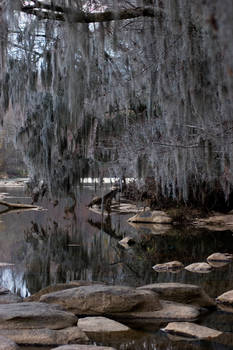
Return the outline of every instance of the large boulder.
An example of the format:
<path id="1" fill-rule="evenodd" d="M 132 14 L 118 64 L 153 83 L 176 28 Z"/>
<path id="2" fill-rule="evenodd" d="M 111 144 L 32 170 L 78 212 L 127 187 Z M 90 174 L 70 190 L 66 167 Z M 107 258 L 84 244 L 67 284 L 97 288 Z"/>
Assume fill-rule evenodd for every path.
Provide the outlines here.
<path id="1" fill-rule="evenodd" d="M 210 340 L 219 337 L 222 333 L 222 332 L 203 326 L 188 322 L 171 322 L 162 330 L 170 334 L 173 334 L 184 337 L 197 339 L 201 340 L 203 339 Z"/>
<path id="2" fill-rule="evenodd" d="M 61 283 L 48 286 L 42 289 L 38 292 L 24 299 L 25 302 L 34 301 L 39 301 L 41 296 L 45 294 L 46 294 L 63 290 L 67 289 L 76 288 L 80 286 L 84 286 L 96 284 L 93 282 L 85 281 L 79 280 L 81 281 L 76 281 L 77 280 L 67 283 Z"/>
<path id="3" fill-rule="evenodd" d="M 52 330 L 47 328 L 41 329 L 0 329 L 0 336 L 4 336 L 10 339 L 18 344 L 25 345 L 63 345 L 71 343 L 76 343 L 85 344 L 88 342 L 88 338 L 84 332 L 80 328 L 76 327 L 70 327 L 65 329 L 59 330 Z"/>
<path id="4" fill-rule="evenodd" d="M 156 272 L 177 272 L 181 271 L 184 267 L 183 263 L 182 263 L 178 261 L 172 261 L 170 262 L 159 264 L 154 265 L 153 268 Z"/>
<path id="5" fill-rule="evenodd" d="M 198 273 L 209 273 L 212 269 L 212 265 L 211 267 L 208 263 L 202 262 L 197 262 L 199 263 L 194 263 L 189 265 L 185 267 L 185 269 L 191 272 Z"/>
<path id="6" fill-rule="evenodd" d="M 16 343 L 9 339 L 5 337 L 1 336 L 0 337 L 0 350 L 19 350 L 19 348 Z"/>
<path id="7" fill-rule="evenodd" d="M 111 314 L 117 312 L 124 312 L 134 310 L 142 310 L 146 311 L 150 310 L 152 311 L 161 309 L 161 305 L 158 298 L 157 294 L 152 291 L 146 290 L 139 290 L 131 287 L 119 286 L 91 285 L 93 286 L 85 286 L 43 295 L 40 299 L 41 302 L 59 304 L 67 310 L 79 315 L 92 315 Z"/>
<path id="8" fill-rule="evenodd" d="M 51 349 L 53 350 L 116 350 L 115 348 L 102 346 L 88 345 L 64 345 L 66 346 L 62 346 Z"/>
<path id="9" fill-rule="evenodd" d="M 196 320 L 200 315 L 200 309 L 197 307 L 174 302 L 161 300 L 162 309 L 157 311 L 142 311 L 140 312 L 134 311 L 115 314 L 111 316 L 123 322 L 128 324 L 132 324 L 135 326 L 139 325 L 142 329 L 147 327 L 151 325 L 156 326 L 160 326 L 167 322 L 178 321 L 187 321 L 192 322 Z"/>
<path id="10" fill-rule="evenodd" d="M 29 329 L 38 328 L 61 329 L 70 327 L 77 323 L 77 317 L 71 313 L 63 311 L 59 305 L 50 305 L 43 303 L 31 302 L 29 303 L 18 303 L 12 304 L 0 305 L 0 329 Z"/>
<path id="11" fill-rule="evenodd" d="M 172 223 L 173 219 L 167 214 L 163 211 L 159 211 L 155 210 L 153 211 L 147 210 L 149 211 L 143 211 L 138 213 L 134 216 L 128 219 L 129 222 L 140 223 L 151 223 L 164 224 L 168 224 Z"/>
<path id="12" fill-rule="evenodd" d="M 139 289 L 145 289 L 154 291 L 158 294 L 159 298 L 172 301 L 195 305 L 202 307 L 206 307 L 207 308 L 216 306 L 215 301 L 210 298 L 200 286 L 188 284 L 176 283 L 170 283 L 157 283 L 145 285 L 138 288 Z"/>

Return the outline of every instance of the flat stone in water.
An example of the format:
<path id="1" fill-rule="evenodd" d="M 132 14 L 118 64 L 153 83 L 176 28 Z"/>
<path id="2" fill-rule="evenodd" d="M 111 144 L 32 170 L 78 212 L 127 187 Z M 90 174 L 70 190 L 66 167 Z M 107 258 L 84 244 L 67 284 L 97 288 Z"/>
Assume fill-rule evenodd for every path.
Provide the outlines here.
<path id="1" fill-rule="evenodd" d="M 166 332 L 184 337 L 192 338 L 200 340 L 205 339 L 210 340 L 219 337 L 222 333 L 222 332 L 203 326 L 188 322 L 171 322 L 162 330 Z"/>
<path id="2" fill-rule="evenodd" d="M 185 269 L 191 272 L 198 273 L 209 273 L 212 269 L 212 268 L 208 263 L 202 262 L 198 262 L 200 263 L 194 263 L 189 265 L 185 267 Z"/>
<path id="3" fill-rule="evenodd" d="M 159 272 L 176 271 L 174 272 L 180 271 L 182 270 L 184 266 L 181 262 L 177 261 L 173 261 L 169 262 L 161 264 L 157 264 L 152 267 L 155 271 Z"/>
<path id="4" fill-rule="evenodd" d="M 212 262 L 228 262 L 232 260 L 233 260 L 233 256 L 232 254 L 224 253 L 214 253 L 210 255 L 207 259 L 208 263 L 209 261 Z"/>
<path id="5" fill-rule="evenodd" d="M 78 323 L 78 327 L 87 333 L 94 333 L 109 332 L 113 333 L 126 332 L 130 331 L 130 328 L 118 322 L 105 317 L 85 317 L 87 318 L 83 318 L 79 319 Z"/>

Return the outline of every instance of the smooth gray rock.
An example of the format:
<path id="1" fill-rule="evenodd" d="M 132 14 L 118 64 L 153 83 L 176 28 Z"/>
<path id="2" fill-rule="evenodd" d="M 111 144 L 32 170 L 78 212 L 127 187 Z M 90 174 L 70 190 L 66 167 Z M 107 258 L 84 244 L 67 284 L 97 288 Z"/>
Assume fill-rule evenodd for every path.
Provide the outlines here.
<path id="1" fill-rule="evenodd" d="M 228 253 L 214 253 L 209 256 L 208 255 L 207 261 L 210 262 L 228 262 L 233 260 L 233 255 Z"/>
<path id="2" fill-rule="evenodd" d="M 219 308 L 224 311 L 233 313 L 233 290 L 231 290 L 224 293 L 218 297 L 216 299 L 217 303 Z"/>
<path id="3" fill-rule="evenodd" d="M 200 286 L 188 284 L 178 283 L 169 283 L 157 283 L 145 285 L 137 289 L 146 289 L 154 291 L 158 294 L 159 298 L 176 302 L 180 302 L 182 303 L 196 305 L 202 307 L 214 307 L 216 304 L 213 299 L 210 298 Z"/>
<path id="4" fill-rule="evenodd" d="M 0 305 L 0 329 L 20 329 L 24 328 L 29 329 L 38 328 L 61 329 L 65 328 L 70 327 L 77 323 L 77 317 L 71 313 L 66 312 L 58 305 L 49 305 L 44 303 L 32 302 L 29 303 L 18 303 L 12 304 Z"/>
<path id="5" fill-rule="evenodd" d="M 59 330 L 52 330 L 47 328 L 41 329 L 0 329 L 0 335 L 6 337 L 10 339 L 18 344 L 25 345 L 63 345 L 67 344 L 72 343 L 86 344 L 88 342 L 88 338 L 86 334 L 78 327 L 70 327 L 65 329 Z"/>
<path id="6" fill-rule="evenodd" d="M 88 334 L 89 333 L 102 333 L 106 332 L 115 333 L 127 332 L 130 331 L 130 328 L 118 322 L 105 317 L 87 317 L 79 319 L 78 323 L 78 327 L 84 332 Z"/>
<path id="7" fill-rule="evenodd" d="M 9 339 L 5 337 L 1 336 L 0 337 L 0 350 L 19 350 L 19 348 L 16 343 Z"/>
<path id="8" fill-rule="evenodd" d="M 115 286 L 93 285 L 91 286 L 86 286 L 57 292 L 44 295 L 39 300 L 46 303 L 53 303 L 61 305 L 65 309 L 79 315 L 94 315 L 109 314 L 135 310 L 145 311 L 162 309 L 157 295 L 153 291 L 143 290 L 139 290 L 135 288 L 122 286 Z"/>

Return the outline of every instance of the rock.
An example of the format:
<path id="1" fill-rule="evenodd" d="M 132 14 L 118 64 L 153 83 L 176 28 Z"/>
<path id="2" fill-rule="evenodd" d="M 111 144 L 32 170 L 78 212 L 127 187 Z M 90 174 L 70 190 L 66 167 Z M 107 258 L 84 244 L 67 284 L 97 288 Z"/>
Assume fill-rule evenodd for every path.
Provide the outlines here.
<path id="1" fill-rule="evenodd" d="M 171 322 L 162 330 L 166 332 L 184 337 L 192 338 L 200 340 L 205 339 L 210 340 L 219 337 L 222 333 L 222 332 L 203 326 L 188 322 Z"/>
<path id="2" fill-rule="evenodd" d="M 88 334 L 89 333 L 102 333 L 109 332 L 113 333 L 126 332 L 130 331 L 130 328 L 118 322 L 105 317 L 85 317 L 87 318 L 83 318 L 79 319 L 78 323 L 78 327 L 84 332 Z"/>
<path id="3" fill-rule="evenodd" d="M 135 288 L 122 286 L 91 285 L 93 286 L 85 286 L 61 291 L 44 295 L 40 299 L 41 302 L 59 304 L 67 310 L 79 315 L 92 315 L 111 314 L 117 312 L 122 312 L 134 310 L 157 310 L 161 308 L 161 306 L 156 293 L 149 291 L 141 291 Z"/>
<path id="4" fill-rule="evenodd" d="M 184 266 L 181 262 L 177 261 L 173 261 L 165 263 L 162 264 L 158 264 L 153 266 L 153 269 L 158 272 L 165 272 L 169 271 L 173 272 L 177 272 L 181 271 L 184 267 Z"/>
<path id="5" fill-rule="evenodd" d="M 207 218 L 205 218 L 199 219 L 194 222 L 197 226 L 206 228 L 214 231 L 218 231 L 233 230 L 233 213 L 231 212 L 227 214 L 225 214 L 215 213 L 214 215 Z"/>
<path id="6" fill-rule="evenodd" d="M 233 290 L 231 290 L 224 293 L 218 297 L 217 296 L 216 302 L 217 300 L 218 305 L 223 311 L 232 312 L 233 312 Z"/>
<path id="7" fill-rule="evenodd" d="M 232 260 L 233 260 L 233 256 L 232 254 L 224 253 L 214 253 L 208 257 L 207 260 L 209 262 L 228 262 Z"/>
<path id="8" fill-rule="evenodd" d="M 230 263 L 230 261 L 226 262 L 211 261 L 208 261 L 208 263 L 211 267 L 216 268 L 220 268 L 226 266 Z"/>
<path id="9" fill-rule="evenodd" d="M 28 302 L 31 301 L 39 301 L 42 295 L 54 292 L 67 289 L 76 288 L 80 286 L 92 285 L 94 284 L 93 282 L 85 281 L 74 281 L 67 283 L 63 283 L 52 285 L 49 286 L 44 288 L 38 292 L 24 299 L 24 301 Z"/>
<path id="10" fill-rule="evenodd" d="M 207 263 L 203 262 L 198 262 L 200 263 L 194 263 L 189 265 L 185 267 L 185 269 L 191 272 L 198 273 L 209 273 L 211 271 L 212 267 Z"/>
<path id="11" fill-rule="evenodd" d="M 116 350 L 115 348 L 102 346 L 88 345 L 64 345 L 66 346 L 61 346 L 56 348 L 50 349 L 53 350 Z"/>
<path id="12" fill-rule="evenodd" d="M 135 240 L 130 237 L 126 237 L 124 238 L 117 243 L 119 244 L 125 248 L 128 249 L 133 245 L 136 243 Z"/>
<path id="13" fill-rule="evenodd" d="M 147 327 L 152 325 L 155 327 L 156 325 L 160 327 L 168 322 L 177 321 L 187 321 L 191 322 L 196 321 L 200 314 L 200 309 L 197 307 L 174 302 L 161 300 L 162 309 L 157 311 L 138 312 L 130 311 L 132 312 L 118 313 L 111 316 L 118 320 L 128 324 L 132 324 L 136 327 L 138 324 L 141 329 L 147 329 Z"/>
<path id="14" fill-rule="evenodd" d="M 154 291 L 158 294 L 159 298 L 172 301 L 185 303 L 195 305 L 202 307 L 212 307 L 216 305 L 214 301 L 210 298 L 200 286 L 188 284 L 176 283 L 155 283 L 139 287 L 138 289 L 146 289 Z"/>
<path id="15" fill-rule="evenodd" d="M 2 336 L 0 336 L 0 350 L 19 350 L 19 348 L 16 343 L 9 339 Z"/>
<path id="16" fill-rule="evenodd" d="M 71 327 L 66 329 L 58 330 L 52 330 L 47 328 L 41 329 L 0 329 L 0 336 L 2 335 L 10 339 L 18 344 L 25 345 L 63 345 L 76 342 L 83 344 L 88 343 L 88 338 L 84 332 L 80 328 L 76 327 Z"/>
<path id="17" fill-rule="evenodd" d="M 168 224 L 172 223 L 172 218 L 169 216 L 163 211 L 143 211 L 128 219 L 128 222 L 149 223 Z"/>
<path id="18" fill-rule="evenodd" d="M 43 303 L 32 302 L 28 303 L 18 303 L 12 304 L 0 305 L 0 329 L 21 329 L 25 328 L 27 329 L 40 328 L 59 329 L 66 328 L 72 326 L 76 324 L 77 320 L 76 316 L 71 313 L 66 312 L 58 305 L 50 305 Z"/>

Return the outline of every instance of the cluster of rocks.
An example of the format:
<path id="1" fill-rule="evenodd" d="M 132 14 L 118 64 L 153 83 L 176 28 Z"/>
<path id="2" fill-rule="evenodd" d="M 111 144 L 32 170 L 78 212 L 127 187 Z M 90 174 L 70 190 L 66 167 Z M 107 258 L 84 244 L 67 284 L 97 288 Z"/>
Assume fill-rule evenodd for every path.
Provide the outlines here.
<path id="1" fill-rule="evenodd" d="M 58 346 L 56 350 L 91 350 L 97 348 L 101 350 L 114 349 L 107 347 L 94 347 L 89 344 L 106 339 L 111 340 L 132 337 L 134 331 L 129 327 L 131 323 L 135 327 L 146 328 L 151 324 L 155 330 L 165 326 L 163 330 L 168 333 L 191 337 L 206 338 L 210 339 L 219 336 L 221 332 L 201 328 L 193 322 L 197 320 L 203 311 L 217 306 L 232 308 L 233 313 L 233 291 L 226 292 L 215 301 L 208 296 L 201 287 L 195 285 L 176 283 L 155 283 L 136 288 L 124 286 L 115 286 L 79 281 L 73 281 L 72 283 L 50 286 L 30 297 L 23 300 L 19 298 L 12 302 L 11 293 L 4 288 L 0 289 L 1 296 L 9 296 L 9 299 L 0 299 L 0 350 L 11 350 L 18 349 L 18 345 L 43 345 Z"/>
<path id="2" fill-rule="evenodd" d="M 193 263 L 185 267 L 184 266 L 182 262 L 176 261 L 171 261 L 166 263 L 158 264 L 154 265 L 153 268 L 156 272 L 179 272 L 183 269 L 185 269 L 191 272 L 202 273 L 209 273 L 213 268 L 217 268 L 225 266 L 233 260 L 233 256 L 232 254 L 224 253 L 213 253 L 207 258 L 207 262 L 201 262 Z"/>

